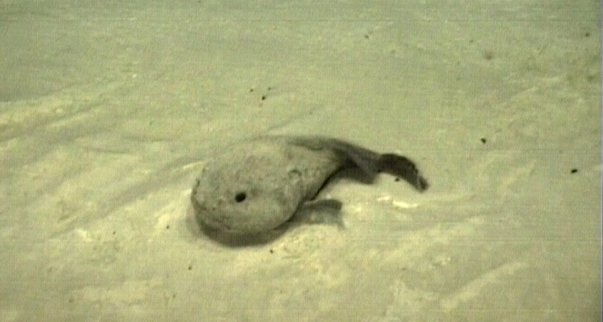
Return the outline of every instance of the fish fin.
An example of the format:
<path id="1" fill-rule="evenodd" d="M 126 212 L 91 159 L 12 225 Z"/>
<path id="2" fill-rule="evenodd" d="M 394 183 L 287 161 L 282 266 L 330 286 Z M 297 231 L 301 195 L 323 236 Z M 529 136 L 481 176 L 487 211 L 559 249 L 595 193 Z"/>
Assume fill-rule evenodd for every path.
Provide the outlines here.
<path id="1" fill-rule="evenodd" d="M 341 210 L 342 206 L 342 202 L 336 199 L 317 199 L 313 200 L 310 200 L 305 202 L 302 206 L 308 209 L 325 209 L 325 210 L 337 212 Z"/>
<path id="2" fill-rule="evenodd" d="M 333 224 L 341 228 L 345 228 L 342 218 L 341 210 L 342 206 L 342 202 L 335 199 L 318 199 L 316 200 L 308 201 L 302 204 L 290 221 L 300 224 Z"/>

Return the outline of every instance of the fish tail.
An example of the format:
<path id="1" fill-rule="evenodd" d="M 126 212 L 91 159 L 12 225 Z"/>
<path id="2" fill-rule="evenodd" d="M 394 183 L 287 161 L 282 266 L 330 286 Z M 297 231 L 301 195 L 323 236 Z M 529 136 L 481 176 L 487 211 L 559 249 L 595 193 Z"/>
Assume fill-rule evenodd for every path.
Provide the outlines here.
<path id="1" fill-rule="evenodd" d="M 406 181 L 419 191 L 424 191 L 429 187 L 429 183 L 427 181 L 420 173 L 413 161 L 406 157 L 391 153 L 380 154 L 378 162 L 380 172 L 384 172 L 398 177 Z"/>

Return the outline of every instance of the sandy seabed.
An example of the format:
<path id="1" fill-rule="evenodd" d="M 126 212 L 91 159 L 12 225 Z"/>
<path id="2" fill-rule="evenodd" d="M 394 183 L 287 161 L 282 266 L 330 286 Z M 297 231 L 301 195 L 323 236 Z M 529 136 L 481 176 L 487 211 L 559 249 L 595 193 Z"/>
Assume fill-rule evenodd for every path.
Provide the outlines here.
<path id="1" fill-rule="evenodd" d="M 599 1 L 472 1 L 463 6 L 449 1 L 364 2 L 268 1 L 139 1 L 117 2 L 3 0 L 0 4 L 0 315 L 1 321 L 599 321 L 601 312 L 601 146 Z M 191 216 L 190 189 L 205 160 L 235 142 L 267 133 L 326 135 L 350 140 L 379 151 L 400 153 L 415 159 L 432 186 L 422 194 L 384 174 L 370 185 L 338 177 L 320 195 L 342 201 L 342 225 L 322 224 L 298 225 L 266 243 L 234 247 L 216 241 L 200 231 Z"/>

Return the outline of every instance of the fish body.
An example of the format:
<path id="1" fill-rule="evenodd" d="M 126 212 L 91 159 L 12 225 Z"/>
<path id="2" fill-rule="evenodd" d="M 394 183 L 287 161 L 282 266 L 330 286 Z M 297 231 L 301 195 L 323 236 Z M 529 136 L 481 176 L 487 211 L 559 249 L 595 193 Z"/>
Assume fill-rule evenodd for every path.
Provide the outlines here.
<path id="1" fill-rule="evenodd" d="M 254 234 L 272 230 L 290 219 L 302 204 L 313 199 L 329 178 L 342 169 L 356 166 L 371 177 L 382 171 L 397 175 L 408 181 L 420 191 L 427 189 L 427 181 L 420 175 L 413 162 L 405 157 L 394 154 L 380 154 L 357 145 L 334 138 L 293 136 L 264 136 L 227 147 L 224 152 L 208 160 L 196 180 L 192 190 L 191 200 L 197 221 L 201 224 L 216 230 L 232 233 Z"/>

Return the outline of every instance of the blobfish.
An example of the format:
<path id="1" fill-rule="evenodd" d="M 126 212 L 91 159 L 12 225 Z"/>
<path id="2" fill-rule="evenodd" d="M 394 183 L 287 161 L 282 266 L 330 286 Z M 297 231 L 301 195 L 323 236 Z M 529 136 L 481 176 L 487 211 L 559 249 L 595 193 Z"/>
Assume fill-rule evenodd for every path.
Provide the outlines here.
<path id="1" fill-rule="evenodd" d="M 421 193 L 428 188 L 428 182 L 419 172 L 413 161 L 406 157 L 392 153 L 381 154 L 355 144 L 335 138 L 316 136 L 264 136 L 225 147 L 223 152 L 205 162 L 202 171 L 196 179 L 192 190 L 191 199 L 197 223 L 218 231 L 239 234 L 255 234 L 270 231 L 280 226 L 290 219 L 302 205 L 313 200 L 318 193 L 333 175 L 346 168 L 358 168 L 371 179 L 381 172 L 385 172 L 405 180 Z"/>

